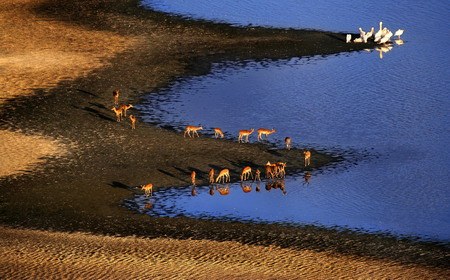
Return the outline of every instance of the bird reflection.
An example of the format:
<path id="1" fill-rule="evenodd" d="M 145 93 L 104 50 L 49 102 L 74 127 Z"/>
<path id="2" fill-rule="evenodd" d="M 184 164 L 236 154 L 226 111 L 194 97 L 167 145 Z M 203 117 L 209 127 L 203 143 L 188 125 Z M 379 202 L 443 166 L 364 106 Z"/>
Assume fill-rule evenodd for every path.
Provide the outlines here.
<path id="1" fill-rule="evenodd" d="M 381 45 L 383 46 L 379 46 L 375 48 L 379 53 L 380 60 L 381 59 L 383 58 L 383 53 L 386 53 L 390 51 L 393 47 L 390 45 Z"/>
<path id="2" fill-rule="evenodd" d="M 398 46 L 399 44 L 399 46 L 404 44 L 404 41 L 401 39 L 396 39 L 395 42 Z"/>

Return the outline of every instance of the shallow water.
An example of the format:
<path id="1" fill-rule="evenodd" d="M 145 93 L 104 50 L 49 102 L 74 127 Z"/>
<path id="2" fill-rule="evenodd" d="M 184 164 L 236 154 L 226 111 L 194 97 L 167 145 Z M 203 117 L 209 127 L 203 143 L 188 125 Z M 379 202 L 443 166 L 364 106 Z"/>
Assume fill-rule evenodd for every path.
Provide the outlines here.
<path id="1" fill-rule="evenodd" d="M 421 3 L 378 1 L 372 7 L 353 1 L 297 3 L 298 1 L 227 1 L 226 5 L 219 1 L 146 1 L 158 9 L 208 19 L 218 19 L 236 24 L 248 24 L 298 28 L 302 27 L 346 32 L 377 25 L 380 18 L 389 29 L 405 28 L 404 45 L 396 45 L 380 59 L 378 51 L 347 53 L 325 57 L 306 57 L 275 61 L 239 61 L 216 64 L 209 75 L 178 81 L 158 94 L 150 94 L 139 108 L 146 121 L 175 127 L 181 130 L 185 124 L 202 125 L 206 128 L 221 127 L 229 139 L 236 139 L 237 130 L 262 127 L 277 128 L 277 133 L 271 135 L 269 141 L 281 145 L 285 136 L 291 136 L 295 147 L 316 147 L 345 155 L 347 161 L 334 168 L 313 172 L 310 184 L 305 184 L 302 174 L 286 178 L 286 196 L 279 190 L 266 191 L 263 182 L 259 191 L 243 193 L 238 183 L 231 186 L 230 196 L 210 195 L 208 187 L 197 187 L 198 195 L 192 197 L 190 188 L 179 190 L 168 189 L 157 191 L 151 215 L 184 215 L 202 218 L 223 218 L 237 220 L 346 227 L 365 231 L 414 236 L 424 239 L 450 242 L 450 150 L 449 75 L 449 30 L 448 5 L 444 0 Z M 139 207 L 143 206 L 142 197 L 136 197 Z"/>

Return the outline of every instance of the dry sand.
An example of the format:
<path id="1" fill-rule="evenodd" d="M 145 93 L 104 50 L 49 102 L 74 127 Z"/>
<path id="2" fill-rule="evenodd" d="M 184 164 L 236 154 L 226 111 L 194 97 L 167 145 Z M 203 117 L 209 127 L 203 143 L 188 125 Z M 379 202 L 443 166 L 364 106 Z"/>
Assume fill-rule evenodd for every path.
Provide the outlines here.
<path id="1" fill-rule="evenodd" d="M 277 247 L 266 247 L 242 244 L 230 241 L 222 242 L 202 240 L 179 240 L 167 238 L 148 239 L 133 237 L 115 237 L 94 235 L 82 233 L 66 233 L 16 229 L 0 227 L 0 250 L 2 254 L 0 261 L 0 274 L 3 279 L 50 279 L 55 278 L 96 279 L 446 279 L 450 276 L 449 272 L 443 269 L 423 267 L 418 265 L 410 266 L 401 265 L 391 262 L 304 250 L 285 249 Z"/>

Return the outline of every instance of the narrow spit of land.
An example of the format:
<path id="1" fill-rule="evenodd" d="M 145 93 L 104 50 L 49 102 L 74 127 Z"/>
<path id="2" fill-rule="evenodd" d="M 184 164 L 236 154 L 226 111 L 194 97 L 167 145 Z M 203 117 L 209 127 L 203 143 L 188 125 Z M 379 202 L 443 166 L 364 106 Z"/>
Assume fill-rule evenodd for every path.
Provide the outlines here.
<path id="1" fill-rule="evenodd" d="M 111 109 L 113 105 L 112 92 L 116 87 L 122 90 L 121 101 L 136 104 L 143 93 L 152 92 L 167 86 L 178 77 L 207 74 L 212 62 L 243 59 L 281 59 L 295 56 L 326 55 L 372 47 L 364 44 L 344 44 L 345 35 L 325 32 L 253 28 L 239 28 L 199 21 L 188 21 L 139 8 L 137 1 L 77 0 L 71 2 L 51 0 L 20 0 L 1 4 L 1 43 L 0 65 L 7 74 L 1 76 L 3 85 L 0 124 L 3 135 L 19 133 L 24 145 L 36 146 L 36 134 L 45 137 L 61 157 L 50 156 L 37 170 L 16 176 L 3 177 L 0 182 L 0 224 L 47 230 L 88 232 L 101 234 L 207 240 L 214 241 L 228 241 L 257 245 L 263 251 L 269 246 L 336 254 L 336 260 L 345 255 L 396 263 L 400 266 L 448 267 L 448 249 L 440 245 L 307 227 L 301 228 L 201 221 L 185 218 L 155 218 L 134 214 L 121 206 L 124 199 L 131 196 L 138 185 L 152 181 L 156 187 L 189 185 L 189 173 L 194 169 L 206 183 L 209 168 L 229 168 L 235 180 L 244 165 L 261 166 L 268 161 L 286 161 L 291 172 L 301 170 L 303 163 L 299 150 L 269 150 L 264 144 L 242 144 L 203 137 L 195 139 L 182 138 L 182 134 L 139 123 L 136 130 L 131 130 L 128 122 L 117 123 Z M 313 152 L 312 168 L 317 168 L 335 160 L 326 154 Z M 12 144 L 2 148 L 13 159 L 22 151 Z M 8 242 L 21 232 L 13 232 L 2 240 Z M 0 265 L 14 270 L 12 263 L 5 262 Z M 16 169 L 7 174 L 18 174 Z M 34 250 L 31 242 L 27 249 Z M 56 246 L 52 241 L 47 246 Z"/>

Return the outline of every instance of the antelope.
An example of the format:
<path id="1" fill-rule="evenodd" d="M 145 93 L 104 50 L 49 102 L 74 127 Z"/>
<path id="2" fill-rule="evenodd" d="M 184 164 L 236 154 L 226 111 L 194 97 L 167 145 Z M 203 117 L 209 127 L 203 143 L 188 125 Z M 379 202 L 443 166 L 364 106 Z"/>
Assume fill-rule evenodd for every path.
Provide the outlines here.
<path id="1" fill-rule="evenodd" d="M 261 173 L 259 169 L 256 169 L 255 174 L 255 175 L 254 181 L 258 180 L 256 181 L 261 181 L 260 174 Z"/>
<path id="2" fill-rule="evenodd" d="M 118 105 L 119 101 L 119 99 L 120 91 L 117 89 L 116 88 L 113 92 L 114 104 L 117 105 Z"/>
<path id="3" fill-rule="evenodd" d="M 246 142 L 249 142 L 249 135 L 251 135 L 254 131 L 253 127 L 251 130 L 240 130 L 239 133 L 238 142 L 244 142 L 244 137 L 246 140 Z"/>
<path id="4" fill-rule="evenodd" d="M 193 186 L 196 186 L 196 173 L 197 172 L 193 171 L 191 173 L 191 181 Z"/>
<path id="5" fill-rule="evenodd" d="M 304 156 L 304 158 L 305 166 L 309 166 L 310 165 L 311 153 L 311 152 L 307 150 L 303 152 Z"/>
<path id="6" fill-rule="evenodd" d="M 252 188 L 251 185 L 244 185 L 242 182 L 241 184 L 241 189 L 242 189 L 244 193 L 248 193 L 251 192 Z"/>
<path id="7" fill-rule="evenodd" d="M 268 139 L 268 135 L 269 135 L 276 132 L 276 130 L 274 129 L 271 130 L 263 128 L 260 128 L 257 130 L 258 134 L 258 141 L 261 140 L 263 140 L 262 135 L 266 135 L 266 139 Z"/>
<path id="8" fill-rule="evenodd" d="M 201 130 L 204 128 L 201 126 L 186 126 L 184 133 L 184 137 L 186 137 L 186 133 L 187 133 L 189 137 L 196 137 L 195 136 L 196 134 L 198 138 L 199 137 L 198 132 L 196 131 Z M 192 136 L 191 136 L 190 132 L 192 132 Z"/>
<path id="9" fill-rule="evenodd" d="M 137 118 L 133 115 L 130 115 L 129 117 L 131 124 L 132 129 L 135 129 L 136 119 Z"/>
<path id="10" fill-rule="evenodd" d="M 275 162 L 275 173 L 276 177 L 284 178 L 285 176 L 285 171 L 286 163 L 281 162 L 277 162 L 276 164 Z"/>
<path id="11" fill-rule="evenodd" d="M 215 182 L 215 177 L 214 179 L 215 175 L 215 171 L 214 169 L 210 169 L 209 174 L 209 183 L 212 184 Z"/>
<path id="12" fill-rule="evenodd" d="M 119 106 L 119 109 L 122 109 L 123 112 L 125 117 L 127 116 L 127 110 L 134 107 L 133 106 L 132 104 L 127 104 L 129 105 L 122 104 L 124 105 Z"/>
<path id="13" fill-rule="evenodd" d="M 215 138 L 220 138 L 218 137 L 223 138 L 224 138 L 224 134 L 222 130 L 219 128 L 214 128 L 215 136 L 214 134 Z"/>
<path id="14" fill-rule="evenodd" d="M 276 165 L 274 164 L 272 164 L 268 161 L 265 166 L 265 170 L 266 178 L 273 178 L 275 177 L 276 169 L 275 171 Z"/>
<path id="15" fill-rule="evenodd" d="M 141 186 L 141 190 L 144 190 L 146 196 L 148 197 L 149 195 L 152 196 L 153 184 L 149 183 L 150 184 L 142 185 Z"/>
<path id="16" fill-rule="evenodd" d="M 247 166 L 243 168 L 241 175 L 241 181 L 243 181 L 249 178 L 250 176 L 253 180 L 252 170 L 250 166 Z"/>
<path id="17" fill-rule="evenodd" d="M 230 180 L 229 170 L 227 169 L 223 169 L 223 171 L 222 169 L 216 179 L 216 183 L 220 183 L 220 181 L 223 181 L 223 183 L 231 181 Z"/>
<path id="18" fill-rule="evenodd" d="M 230 191 L 229 190 L 229 186 L 228 184 L 224 187 L 218 187 L 217 189 L 220 195 L 228 195 Z"/>
<path id="19" fill-rule="evenodd" d="M 122 119 L 122 113 L 123 113 L 122 109 L 119 108 L 118 110 L 116 107 L 112 107 L 111 110 L 115 112 L 117 120 L 117 122 L 120 122 Z"/>
<path id="20" fill-rule="evenodd" d="M 286 137 L 284 141 L 285 141 L 285 145 L 287 150 L 290 150 L 291 148 L 291 137 Z"/>

